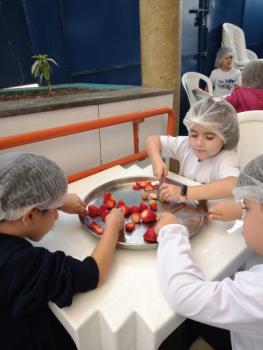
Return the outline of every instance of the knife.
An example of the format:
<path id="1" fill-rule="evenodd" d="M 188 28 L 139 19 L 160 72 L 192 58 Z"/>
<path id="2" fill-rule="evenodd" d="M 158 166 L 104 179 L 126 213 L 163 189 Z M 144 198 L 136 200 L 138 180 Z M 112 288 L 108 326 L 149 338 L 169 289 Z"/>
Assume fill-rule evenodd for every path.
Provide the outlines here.
<path id="1" fill-rule="evenodd" d="M 209 214 L 209 212 L 188 212 L 180 211 L 176 211 L 174 214 L 176 217 L 181 218 L 199 217 L 207 217 Z"/>

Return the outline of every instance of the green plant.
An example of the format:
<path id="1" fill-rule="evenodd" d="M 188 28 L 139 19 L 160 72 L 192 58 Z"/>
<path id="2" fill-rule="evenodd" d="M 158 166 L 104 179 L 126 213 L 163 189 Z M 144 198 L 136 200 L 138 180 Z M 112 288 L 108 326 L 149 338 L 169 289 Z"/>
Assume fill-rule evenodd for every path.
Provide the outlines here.
<path id="1" fill-rule="evenodd" d="M 44 79 L 48 86 L 48 95 L 51 96 L 51 81 L 52 69 L 50 63 L 56 64 L 58 66 L 57 62 L 53 59 L 48 57 L 48 55 L 44 54 L 36 54 L 38 55 L 33 55 L 32 58 L 36 59 L 31 68 L 31 72 L 33 76 L 39 79 L 40 85 Z"/>

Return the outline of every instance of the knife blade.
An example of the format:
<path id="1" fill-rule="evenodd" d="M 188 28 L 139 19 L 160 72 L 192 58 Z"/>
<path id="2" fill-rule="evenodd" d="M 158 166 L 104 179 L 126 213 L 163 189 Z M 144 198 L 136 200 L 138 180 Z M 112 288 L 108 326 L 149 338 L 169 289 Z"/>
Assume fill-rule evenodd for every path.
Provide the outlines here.
<path id="1" fill-rule="evenodd" d="M 176 211 L 174 214 L 176 217 L 181 218 L 199 217 L 205 217 L 209 215 L 209 212 L 188 212 L 180 211 Z"/>

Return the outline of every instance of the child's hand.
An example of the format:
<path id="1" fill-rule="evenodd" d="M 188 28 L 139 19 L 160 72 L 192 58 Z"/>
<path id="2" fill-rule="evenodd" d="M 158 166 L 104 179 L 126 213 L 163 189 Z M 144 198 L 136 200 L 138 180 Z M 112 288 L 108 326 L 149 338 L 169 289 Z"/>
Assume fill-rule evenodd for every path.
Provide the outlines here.
<path id="1" fill-rule="evenodd" d="M 165 226 L 166 225 L 172 224 L 176 224 L 177 223 L 176 216 L 172 214 L 167 212 L 162 212 L 164 213 L 159 214 L 157 219 L 157 223 L 154 228 L 155 233 L 158 235 L 161 228 Z"/>
<path id="2" fill-rule="evenodd" d="M 160 158 L 152 163 L 153 171 L 154 176 L 155 176 L 159 179 L 165 178 L 167 176 L 168 172 L 168 170 L 166 165 Z"/>
<path id="3" fill-rule="evenodd" d="M 123 212 L 121 208 L 115 208 L 111 210 L 110 214 L 107 215 L 105 219 L 106 225 L 111 227 L 114 231 L 119 232 L 124 226 L 125 220 Z"/>
<path id="4" fill-rule="evenodd" d="M 160 191 L 159 195 L 161 199 L 166 201 L 175 200 L 180 200 L 181 196 L 180 197 L 181 188 L 178 186 L 165 183 L 160 187 Z"/>
<path id="5" fill-rule="evenodd" d="M 221 203 L 216 205 L 209 208 L 209 214 L 208 219 L 211 220 L 230 221 L 238 219 L 241 219 L 242 215 L 242 208 L 240 203 L 234 202 L 224 202 L 226 203 Z"/>
<path id="6" fill-rule="evenodd" d="M 70 194 L 68 193 L 65 198 L 63 204 L 59 209 L 65 212 L 70 214 L 74 214 L 85 215 L 86 213 L 86 203 L 79 198 L 76 194 L 72 193 Z"/>

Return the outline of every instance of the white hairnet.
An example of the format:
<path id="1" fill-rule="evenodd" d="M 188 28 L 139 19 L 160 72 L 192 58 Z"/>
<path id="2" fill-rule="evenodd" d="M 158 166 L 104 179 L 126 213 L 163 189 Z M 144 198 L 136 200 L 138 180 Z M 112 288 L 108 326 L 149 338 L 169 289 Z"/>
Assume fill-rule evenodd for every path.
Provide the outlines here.
<path id="1" fill-rule="evenodd" d="M 233 53 L 231 49 L 232 48 L 226 47 L 221 47 L 218 51 L 216 56 L 215 65 L 216 68 L 220 67 L 222 63 L 222 61 L 225 57 L 230 56 L 232 55 L 233 57 Z"/>
<path id="2" fill-rule="evenodd" d="M 63 200 L 67 190 L 67 180 L 62 170 L 52 161 L 43 156 L 29 153 L 15 152 L 0 155 L 0 220 L 15 220 L 23 216 L 23 215 L 28 208 L 35 206 L 41 210 L 49 209 L 58 207 L 63 204 Z"/>
<path id="3" fill-rule="evenodd" d="M 188 112 L 185 117 L 183 121 L 189 133 L 194 124 L 199 124 L 207 128 L 216 134 L 224 143 L 224 149 L 230 150 L 236 147 L 238 143 L 239 137 L 239 125 L 236 111 L 224 98 L 218 97 L 210 97 L 201 100 L 193 105 Z"/>
<path id="4" fill-rule="evenodd" d="M 263 203 L 263 155 L 261 155 L 249 162 L 243 169 L 238 177 L 236 186 L 233 191 L 234 196 L 238 200 L 245 198 L 251 199 L 259 203 Z"/>
<path id="5" fill-rule="evenodd" d="M 244 68 L 242 72 L 242 86 L 247 87 L 258 89 L 263 89 L 263 59 L 255 59 L 257 60 L 253 60 L 247 64 Z"/>

